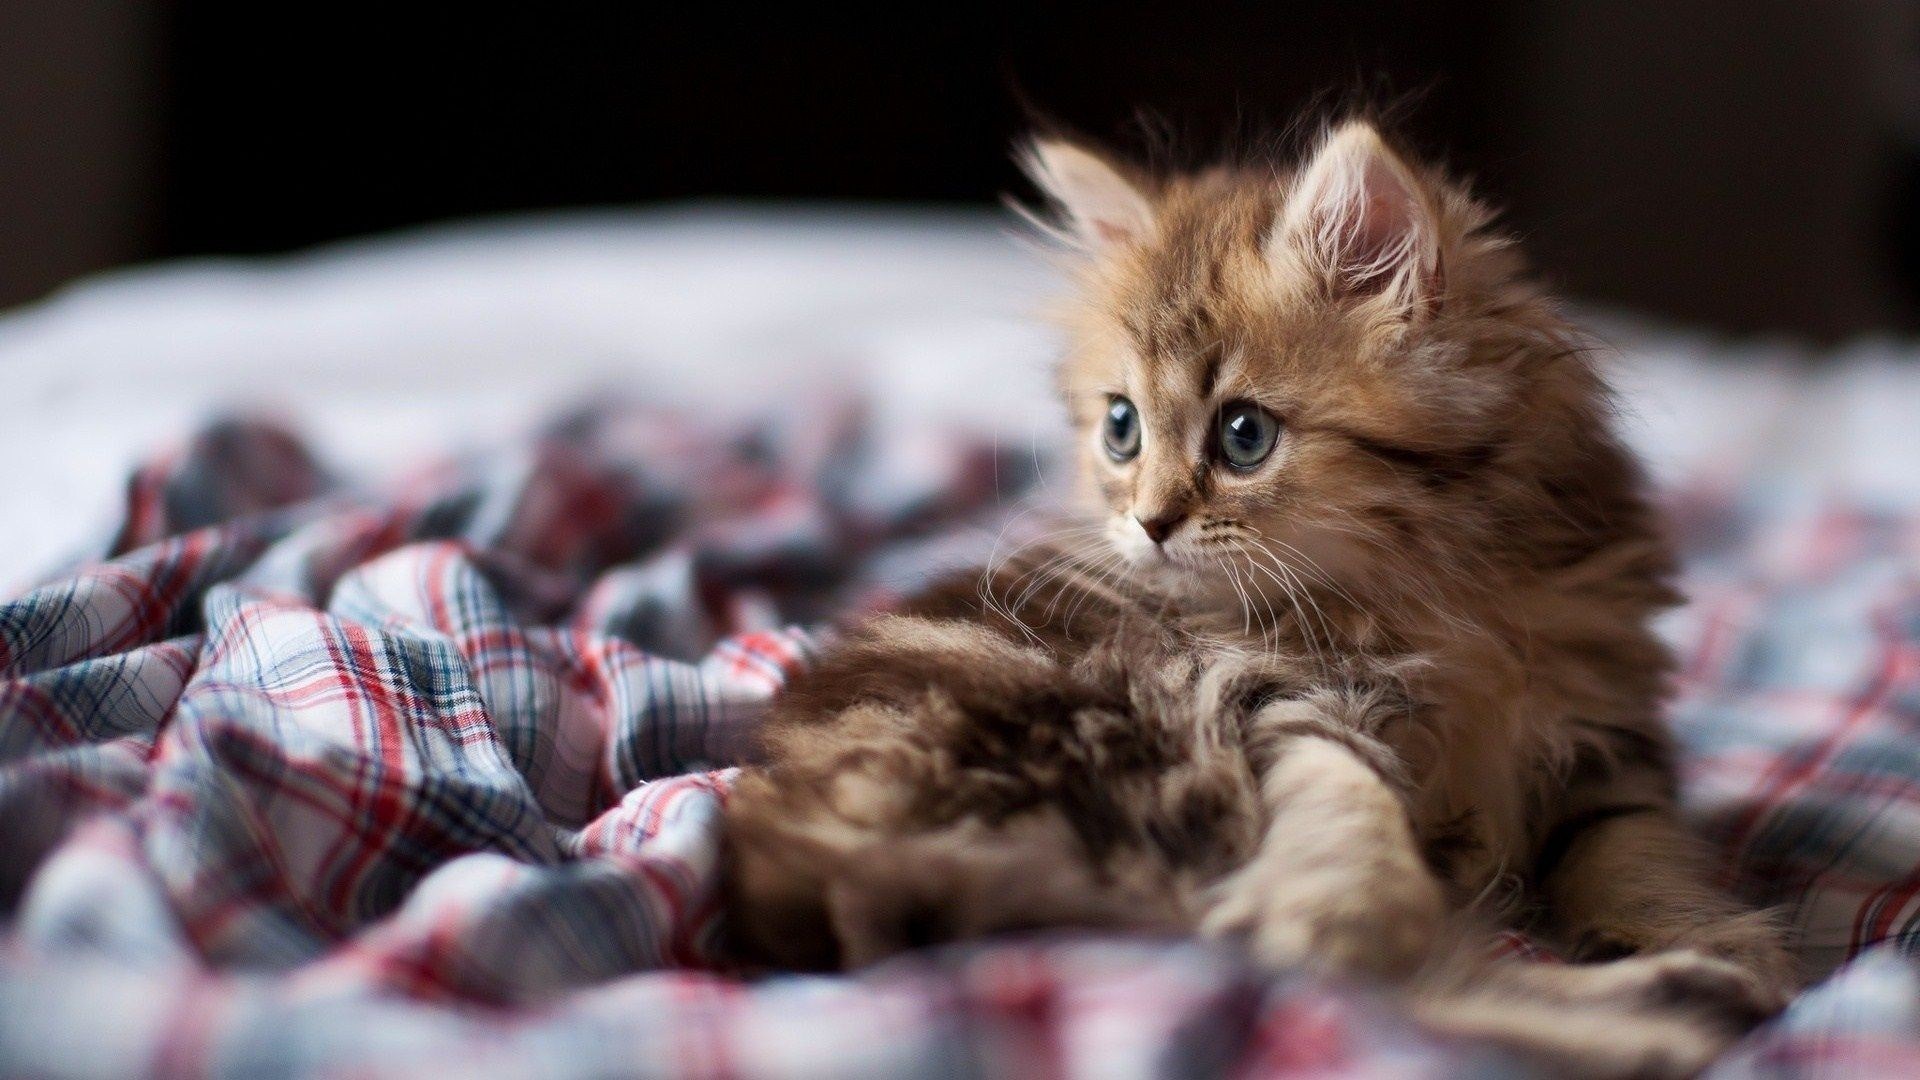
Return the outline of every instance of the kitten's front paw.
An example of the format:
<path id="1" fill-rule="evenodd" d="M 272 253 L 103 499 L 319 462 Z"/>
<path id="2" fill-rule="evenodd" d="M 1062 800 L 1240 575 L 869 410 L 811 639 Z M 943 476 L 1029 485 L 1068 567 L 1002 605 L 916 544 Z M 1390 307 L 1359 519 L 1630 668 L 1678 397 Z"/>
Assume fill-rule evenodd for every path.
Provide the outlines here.
<path id="1" fill-rule="evenodd" d="M 1591 986 L 1589 992 L 1653 1007 L 1684 1008 L 1697 1013 L 1716 1015 L 1734 1029 L 1743 1030 L 1781 1011 L 1801 987 L 1797 962 L 1769 921 L 1760 914 L 1749 914 L 1690 929 L 1681 939 L 1659 948 L 1630 944 L 1654 936 L 1631 926 L 1592 930 L 1582 937 L 1575 950 L 1576 960 L 1596 961 L 1571 966 Z"/>
<path id="2" fill-rule="evenodd" d="M 1642 955 L 1576 968 L 1591 982 L 1590 995 L 1636 1007 L 1663 1010 L 1684 1010 L 1713 1020 L 1734 1031 L 1745 1031 L 1783 1010 L 1792 993 L 1787 986 L 1755 970 L 1689 949 Z"/>
<path id="3" fill-rule="evenodd" d="M 1210 936 L 1243 938 L 1260 964 L 1389 977 L 1409 972 L 1426 958 L 1446 916 L 1441 888 L 1421 865 L 1362 875 L 1316 876 L 1307 880 L 1284 881 L 1250 868 L 1223 883 L 1221 895 L 1202 923 L 1202 931 Z"/>

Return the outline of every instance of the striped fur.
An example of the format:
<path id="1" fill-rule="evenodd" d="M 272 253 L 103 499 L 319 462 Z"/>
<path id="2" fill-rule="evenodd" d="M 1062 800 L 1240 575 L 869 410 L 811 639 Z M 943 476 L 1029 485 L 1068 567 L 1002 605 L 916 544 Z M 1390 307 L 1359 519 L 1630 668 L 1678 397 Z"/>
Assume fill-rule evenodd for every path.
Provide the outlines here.
<path id="1" fill-rule="evenodd" d="M 769 965 L 855 965 L 916 944 L 1043 924 L 1193 930 L 1244 940 L 1261 960 L 1418 979 L 1434 1023 L 1584 1060 L 1597 1072 L 1687 1070 L 1790 992 L 1793 967 L 1769 924 L 1708 885 L 1702 859 L 1674 817 L 1670 740 L 1659 713 L 1670 658 L 1647 621 L 1673 602 L 1670 556 L 1637 467 L 1609 430 L 1609 394 L 1582 338 L 1525 279 L 1513 248 L 1461 187 L 1397 154 L 1365 123 L 1334 130 L 1298 171 L 1233 166 L 1190 176 L 1142 179 L 1082 148 L 1038 143 L 1028 159 L 1077 251 L 1060 384 L 1074 425 L 1081 482 L 1055 539 L 923 596 L 900 615 L 857 627 L 775 706 L 760 768 L 745 774 L 730 804 L 733 920 L 743 952 Z M 1524 923 L 1576 957 L 1614 963 L 1555 974 L 1460 971 L 1449 921 Z M 1280 442 L 1256 468 L 1229 468 L 1214 444 L 1220 416 L 1246 402 L 1278 419 Z M 1120 459 L 1102 441 L 1108 410 L 1122 398 L 1139 409 L 1140 452 Z M 1574 1014 L 1601 1017 L 1605 1039 L 1555 1041 Z"/>

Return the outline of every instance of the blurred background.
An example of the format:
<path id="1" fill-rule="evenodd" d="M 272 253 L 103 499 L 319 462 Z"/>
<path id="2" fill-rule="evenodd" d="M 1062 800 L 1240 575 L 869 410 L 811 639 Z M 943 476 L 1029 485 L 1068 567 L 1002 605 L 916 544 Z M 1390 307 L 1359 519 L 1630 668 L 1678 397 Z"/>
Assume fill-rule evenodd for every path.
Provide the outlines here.
<path id="1" fill-rule="evenodd" d="M 982 204 L 1021 187 L 1006 150 L 1034 113 L 1132 152 L 1203 158 L 1242 135 L 1273 131 L 1303 111 L 1363 96 L 1393 102 L 1409 141 L 1450 161 L 1505 207 L 1549 277 L 1576 296 L 1734 332 L 1781 332 L 1814 341 L 1920 325 L 1920 9 L 1902 0 L 1614 0 L 1461 4 L 1316 0 L 1260 4 L 1104 5 L 1096 15 L 1069 5 L 993 3 L 879 19 L 710 5 L 711 13 L 652 14 L 659 5 L 266 4 L 233 0 L 6 0 L 0 7 L 0 307 L 33 300 L 90 271 L 177 256 L 279 252 L 409 225 L 510 211 L 712 198 Z"/>

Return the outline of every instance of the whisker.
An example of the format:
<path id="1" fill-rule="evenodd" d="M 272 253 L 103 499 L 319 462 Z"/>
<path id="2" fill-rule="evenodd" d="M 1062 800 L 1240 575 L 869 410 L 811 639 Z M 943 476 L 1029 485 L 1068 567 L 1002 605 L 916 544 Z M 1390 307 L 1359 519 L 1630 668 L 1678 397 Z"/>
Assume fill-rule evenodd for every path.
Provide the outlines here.
<path id="1" fill-rule="evenodd" d="M 1248 568 L 1263 574 L 1278 587 L 1293 611 L 1295 624 L 1300 634 L 1302 647 L 1323 671 L 1328 670 L 1336 636 L 1330 619 L 1304 577 L 1278 555 L 1256 541 L 1243 537 L 1234 537 L 1234 545 L 1246 556 Z M 1271 562 L 1272 568 L 1260 561 L 1261 557 Z"/>
<path id="2" fill-rule="evenodd" d="M 1088 537 L 1104 531 L 1098 526 L 1089 524 L 1069 525 L 1050 529 L 1020 544 L 1002 556 L 997 553 L 1007 530 L 1017 523 L 1018 516 L 1003 527 L 995 549 L 979 579 L 978 594 L 985 607 L 1021 629 L 1027 637 L 1038 642 L 1038 637 L 1017 612 L 1032 594 L 1060 564 L 1078 557 L 1078 553 L 1070 549 L 1056 552 L 1025 570 L 1006 583 L 1005 592 L 1010 593 L 1024 582 L 1031 582 L 1018 599 L 1009 605 L 1005 596 L 995 594 L 995 581 L 1010 562 L 1036 547 L 1059 545 L 1071 539 Z"/>
<path id="3" fill-rule="evenodd" d="M 1238 579 L 1225 557 L 1217 555 L 1216 562 L 1228 577 L 1234 589 L 1243 612 L 1243 634 L 1249 630 L 1250 614 L 1248 609 L 1246 595 L 1241 589 Z"/>

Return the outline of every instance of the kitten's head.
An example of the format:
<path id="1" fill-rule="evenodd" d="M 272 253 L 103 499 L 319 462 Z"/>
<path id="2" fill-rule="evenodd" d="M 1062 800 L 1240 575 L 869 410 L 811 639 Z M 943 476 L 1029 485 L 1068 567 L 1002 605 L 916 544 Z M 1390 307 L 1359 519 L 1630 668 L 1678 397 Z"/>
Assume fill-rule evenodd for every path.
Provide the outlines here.
<path id="1" fill-rule="evenodd" d="M 1078 252 L 1078 300 L 1066 314 L 1072 341 L 1061 374 L 1088 496 L 1105 520 L 1108 540 L 1138 573 L 1185 581 L 1326 575 L 1351 582 L 1407 553 L 1459 563 L 1495 541 L 1508 494 L 1538 483 L 1574 441 L 1605 437 L 1596 419 L 1599 387 L 1584 360 L 1565 347 L 1562 326 L 1521 282 L 1509 245 L 1486 232 L 1488 212 L 1437 173 L 1408 162 L 1369 124 L 1353 122 L 1330 131 L 1297 171 L 1236 167 L 1167 178 L 1146 177 L 1072 142 L 1037 141 L 1024 163 L 1058 210 L 1059 231 Z"/>

